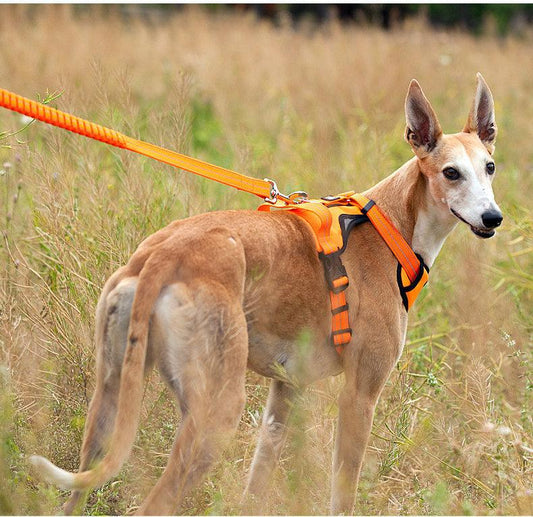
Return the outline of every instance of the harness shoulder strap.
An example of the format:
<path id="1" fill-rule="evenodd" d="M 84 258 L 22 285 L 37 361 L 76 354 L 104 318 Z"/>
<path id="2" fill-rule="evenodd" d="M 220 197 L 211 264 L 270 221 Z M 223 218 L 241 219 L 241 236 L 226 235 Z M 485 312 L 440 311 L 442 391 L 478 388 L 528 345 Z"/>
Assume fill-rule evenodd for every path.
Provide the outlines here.
<path id="1" fill-rule="evenodd" d="M 416 299 L 427 282 L 429 277 L 429 269 L 425 264 L 421 256 L 415 253 L 394 225 L 390 220 L 373 201 L 360 194 L 356 194 L 351 197 L 361 206 L 362 213 L 366 215 L 380 235 L 384 240 L 398 261 L 397 276 L 397 281 L 404 306 L 408 311 L 412 306 Z"/>
<path id="2" fill-rule="evenodd" d="M 422 258 L 417 253 L 417 256 L 420 262 L 420 268 L 417 276 L 412 282 L 409 278 L 406 273 L 404 268 L 398 262 L 397 273 L 397 281 L 404 306 L 407 311 L 413 306 L 422 289 L 426 284 L 429 278 L 429 269 L 424 262 Z"/>
<path id="3" fill-rule="evenodd" d="M 375 228 L 393 253 L 411 281 L 414 281 L 418 275 L 420 267 L 420 261 L 412 249 L 391 221 L 379 208 L 373 201 L 360 194 L 356 194 L 352 197 L 359 205 L 363 214 L 367 216 Z"/>

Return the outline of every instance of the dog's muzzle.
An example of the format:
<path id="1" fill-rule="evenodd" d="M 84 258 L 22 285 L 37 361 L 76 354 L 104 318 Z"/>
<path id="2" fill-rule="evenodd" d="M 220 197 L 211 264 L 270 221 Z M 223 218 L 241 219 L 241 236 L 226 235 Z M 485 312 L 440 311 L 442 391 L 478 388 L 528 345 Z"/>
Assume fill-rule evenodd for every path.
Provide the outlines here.
<path id="1" fill-rule="evenodd" d="M 495 234 L 495 228 L 499 227 L 503 221 L 503 217 L 500 211 L 494 209 L 488 210 L 482 214 L 481 218 L 484 226 L 482 227 L 475 226 L 471 224 L 458 214 L 454 209 L 450 208 L 451 212 L 460 220 L 469 226 L 472 232 L 477 236 L 481 238 L 492 238 Z"/>

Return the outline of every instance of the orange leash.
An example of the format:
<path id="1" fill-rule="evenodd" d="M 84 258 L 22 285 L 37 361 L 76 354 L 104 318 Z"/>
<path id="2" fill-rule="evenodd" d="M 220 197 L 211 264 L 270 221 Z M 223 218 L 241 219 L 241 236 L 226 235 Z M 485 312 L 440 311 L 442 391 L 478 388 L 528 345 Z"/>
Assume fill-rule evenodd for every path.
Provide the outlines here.
<path id="1" fill-rule="evenodd" d="M 0 88 L 0 106 L 69 131 L 121 148 L 126 149 L 187 171 L 255 195 L 269 201 L 275 201 L 279 194 L 275 183 L 269 179 L 262 180 L 244 175 L 158 146 L 135 139 L 110 129 L 58 110 Z"/>

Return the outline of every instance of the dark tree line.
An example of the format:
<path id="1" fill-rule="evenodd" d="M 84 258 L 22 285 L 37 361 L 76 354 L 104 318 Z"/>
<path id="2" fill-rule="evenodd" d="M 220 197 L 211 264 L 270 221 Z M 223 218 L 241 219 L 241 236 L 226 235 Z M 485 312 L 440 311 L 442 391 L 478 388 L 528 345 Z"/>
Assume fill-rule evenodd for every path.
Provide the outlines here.
<path id="1" fill-rule="evenodd" d="M 533 23 L 533 4 L 443 4 L 201 4 L 201 8 L 213 11 L 252 11 L 258 18 L 271 20 L 275 25 L 288 18 L 297 27 L 304 21 L 320 24 L 333 19 L 338 19 L 344 23 L 365 23 L 380 26 L 386 30 L 399 25 L 410 17 L 423 15 L 433 26 L 441 28 L 456 28 L 470 31 L 476 34 L 482 34 L 489 19 L 493 20 L 492 26 L 501 34 L 518 33 Z M 73 5 L 74 12 L 81 14 L 96 9 L 105 12 L 119 12 L 124 19 L 143 18 L 146 22 L 157 24 L 169 19 L 172 14 L 184 8 L 186 4 L 104 4 L 99 6 L 79 4 Z M 28 6 L 31 15 L 35 6 Z"/>
<path id="2" fill-rule="evenodd" d="M 408 18 L 422 14 L 426 16 L 430 23 L 437 27 L 466 29 L 476 33 L 482 33 L 486 21 L 489 17 L 493 19 L 499 32 L 503 34 L 519 29 L 533 22 L 533 4 L 268 4 L 242 5 L 236 4 L 234 8 L 254 9 L 258 16 L 270 18 L 274 21 L 284 14 L 289 16 L 296 23 L 304 19 L 309 19 L 319 23 L 335 17 L 345 22 L 364 22 L 378 25 L 385 29 L 400 24 Z"/>

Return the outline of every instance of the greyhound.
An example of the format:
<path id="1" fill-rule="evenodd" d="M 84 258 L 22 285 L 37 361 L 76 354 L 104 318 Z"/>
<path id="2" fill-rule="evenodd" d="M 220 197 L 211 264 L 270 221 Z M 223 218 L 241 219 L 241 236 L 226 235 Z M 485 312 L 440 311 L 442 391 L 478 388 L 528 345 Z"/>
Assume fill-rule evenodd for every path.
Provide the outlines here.
<path id="1" fill-rule="evenodd" d="M 132 449 L 139 422 L 145 374 L 156 364 L 179 404 L 182 418 L 165 470 L 137 512 L 141 514 L 167 514 L 177 509 L 186 494 L 199 483 L 236 429 L 245 403 L 245 368 L 273 378 L 245 493 L 259 495 L 265 491 L 284 444 L 291 404 L 299 388 L 286 379 L 295 378 L 300 387 L 344 371 L 345 381 L 338 399 L 339 412 L 332 472 L 331 513 L 352 513 L 357 484 L 378 398 L 403 349 L 408 318 L 396 283 L 396 259 L 371 225 L 361 224 L 350 232 L 342 259 L 351 283 L 346 292 L 354 334 L 341 355 L 328 342 L 331 322 L 327 285 L 310 226 L 297 215 L 279 212 L 225 211 L 203 214 L 171 223 L 142 242 L 127 264 L 116 271 L 105 284 L 96 311 L 97 376 L 84 433 L 79 473 L 70 473 L 35 455 L 30 459 L 45 479 L 73 492 L 64 508 L 68 514 L 80 508 L 88 490 L 103 484 L 118 473 Z M 405 138 L 416 155 L 393 173 L 363 194 L 377 203 L 428 267 L 433 264 L 448 234 L 461 220 L 480 238 L 491 238 L 503 219 L 491 189 L 496 166 L 492 158 L 497 130 L 492 93 L 479 73 L 474 101 L 462 132 L 444 135 L 434 111 L 416 79 L 410 82 L 405 104 L 406 125 Z M 303 332 L 310 338 L 304 349 L 298 344 Z M 280 367 L 288 376 L 279 375 Z"/>

